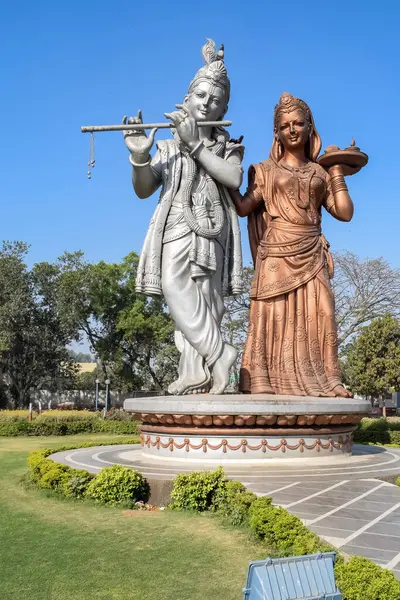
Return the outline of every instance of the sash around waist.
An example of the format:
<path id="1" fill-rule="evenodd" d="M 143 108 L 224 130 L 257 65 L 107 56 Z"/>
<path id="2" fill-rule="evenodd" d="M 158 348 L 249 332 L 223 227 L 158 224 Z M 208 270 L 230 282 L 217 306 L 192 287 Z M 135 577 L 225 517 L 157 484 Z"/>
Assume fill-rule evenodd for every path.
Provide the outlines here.
<path id="1" fill-rule="evenodd" d="M 282 257 L 287 257 L 305 253 L 316 247 L 320 242 L 320 237 L 323 237 L 321 233 L 321 228 L 317 226 L 300 225 L 289 223 L 284 223 L 271 221 L 265 234 L 266 238 L 269 231 L 273 230 L 282 231 L 283 233 L 294 234 L 294 239 L 287 240 L 281 240 L 272 242 L 267 239 L 261 239 L 258 251 L 258 255 L 263 261 L 267 256 Z"/>
<path id="2" fill-rule="evenodd" d="M 311 225 L 290 223 L 279 221 L 272 219 L 268 225 L 268 229 L 274 229 L 284 231 L 284 232 L 307 236 L 316 236 L 321 234 L 321 227 L 317 225 Z"/>

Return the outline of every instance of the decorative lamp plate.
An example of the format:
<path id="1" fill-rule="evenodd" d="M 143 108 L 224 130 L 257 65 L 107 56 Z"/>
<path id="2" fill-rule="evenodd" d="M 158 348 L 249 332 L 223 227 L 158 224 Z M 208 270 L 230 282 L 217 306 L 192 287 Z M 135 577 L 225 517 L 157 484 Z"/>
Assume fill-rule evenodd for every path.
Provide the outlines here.
<path id="1" fill-rule="evenodd" d="M 368 155 L 360 151 L 360 149 L 354 145 L 342 150 L 336 146 L 331 146 L 327 147 L 324 153 L 316 160 L 322 167 L 327 168 L 340 164 L 355 168 L 359 170 L 368 163 Z"/>

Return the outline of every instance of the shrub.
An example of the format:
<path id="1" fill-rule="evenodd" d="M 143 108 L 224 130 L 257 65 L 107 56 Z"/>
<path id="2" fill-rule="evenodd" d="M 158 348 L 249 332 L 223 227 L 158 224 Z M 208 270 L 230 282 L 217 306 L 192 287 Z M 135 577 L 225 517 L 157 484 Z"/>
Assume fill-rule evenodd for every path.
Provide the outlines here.
<path id="1" fill-rule="evenodd" d="M 99 502 L 114 505 L 122 504 L 131 507 L 138 501 L 146 501 L 148 494 L 148 487 L 146 482 L 141 473 L 119 465 L 114 465 L 111 467 L 102 469 L 98 475 L 92 479 L 87 488 L 84 496 L 90 498 Z"/>
<path id="2" fill-rule="evenodd" d="M 52 489 L 64 493 L 67 497 L 83 498 L 90 483 L 96 476 L 83 470 L 72 469 L 68 466 L 57 463 L 47 457 L 56 451 L 62 451 L 76 449 L 76 444 L 71 446 L 65 446 L 57 448 L 57 450 L 48 448 L 31 452 L 28 458 L 29 472 L 29 477 L 38 487 L 46 489 Z M 78 446 L 82 448 L 103 445 L 107 445 L 107 442 L 100 443 L 92 442 L 86 442 Z M 138 439 L 134 438 L 128 440 L 112 441 L 113 444 L 130 443 L 138 443 Z M 147 483 L 145 482 L 145 489 L 147 490 Z"/>
<path id="3" fill-rule="evenodd" d="M 284 508 L 272 506 L 270 498 L 262 497 L 255 500 L 251 505 L 249 511 L 249 523 L 251 529 L 259 539 L 263 540 L 271 547 L 273 547 L 280 556 L 298 555 L 302 555 L 319 551 L 327 551 L 333 548 L 325 543 L 316 535 L 307 529 L 297 517 L 288 513 Z"/>
<path id="4" fill-rule="evenodd" d="M 35 451 L 29 454 L 28 459 L 28 463 L 30 474 L 30 480 L 38 484 L 44 474 L 54 463 L 46 458 L 51 452 L 49 449 L 44 449 Z"/>
<path id="5" fill-rule="evenodd" d="M 127 438 L 129 439 L 117 440 L 113 440 L 101 442 L 86 442 L 78 444 L 60 446 L 56 448 L 48 448 L 34 451 L 29 454 L 28 459 L 28 464 L 30 472 L 30 478 L 33 482 L 44 473 L 46 469 L 51 468 L 51 466 L 55 464 L 51 459 L 47 459 L 48 456 L 56 452 L 60 452 L 80 448 L 87 448 L 95 446 L 130 444 L 137 444 L 140 440 L 137 438 Z M 76 473 L 82 473 L 83 471 L 76 470 L 71 468 L 70 470 Z"/>
<path id="6" fill-rule="evenodd" d="M 66 465 L 54 462 L 50 459 L 44 458 L 40 469 L 41 477 L 35 481 L 41 489 L 52 489 L 61 492 L 69 497 L 83 497 L 84 494 L 90 482 L 95 476 L 83 470 L 72 469 Z"/>
<path id="7" fill-rule="evenodd" d="M 0 436 L 13 437 L 23 435 L 28 435 L 31 424 L 27 421 L 23 419 L 16 417 L 9 420 L 0 420 Z"/>
<path id="8" fill-rule="evenodd" d="M 135 421 L 134 417 L 133 417 L 132 413 L 129 413 L 122 409 L 112 408 L 106 415 L 106 420 L 109 421 Z"/>
<path id="9" fill-rule="evenodd" d="M 174 480 L 171 495 L 172 502 L 171 508 L 175 510 L 191 510 L 201 512 L 209 509 L 213 507 L 215 498 L 221 494 L 221 488 L 223 488 L 226 482 L 225 474 L 223 470 L 220 466 L 214 472 L 204 471 L 187 474 L 179 474 Z"/>
<path id="10" fill-rule="evenodd" d="M 213 506 L 215 510 L 223 511 L 227 503 L 236 495 L 247 491 L 245 486 L 241 482 L 237 481 L 230 481 L 226 480 L 224 485 L 220 486 L 214 495 L 213 500 Z"/>
<path id="11" fill-rule="evenodd" d="M 399 487 L 400 485 L 400 477 L 398 477 L 396 481 L 396 483 Z"/>
<path id="12" fill-rule="evenodd" d="M 230 522 L 234 525 L 239 525 L 248 521 L 249 511 L 250 507 L 257 497 L 254 493 L 248 491 L 238 494 L 236 494 L 228 504 L 227 510 Z"/>
<path id="13" fill-rule="evenodd" d="M 69 475 L 67 466 L 51 461 L 54 464 L 49 468 L 47 468 L 37 484 L 43 489 L 54 489 L 52 490 L 62 491 L 64 483 L 68 480 Z M 45 461 L 45 463 L 49 463 L 50 461 Z"/>
<path id="14" fill-rule="evenodd" d="M 250 527 L 257 537 L 262 538 L 263 536 L 263 523 L 271 518 L 271 510 L 272 506 L 271 504 L 272 500 L 268 497 L 259 497 L 254 501 L 249 510 L 249 523 Z"/>
<path id="15" fill-rule="evenodd" d="M 95 475 L 85 471 L 81 470 L 70 469 L 69 477 L 63 483 L 63 490 L 64 494 L 68 497 L 83 498 L 85 494 L 89 484 L 94 479 Z"/>
<path id="16" fill-rule="evenodd" d="M 94 425 L 93 432 L 101 433 L 126 434 L 138 434 L 137 422 L 132 420 L 110 420 L 106 419 L 99 419 Z"/>
<path id="17" fill-rule="evenodd" d="M 398 430 L 392 430 L 389 432 L 390 436 L 390 443 L 395 444 L 399 444 L 400 446 L 400 431 Z"/>
<path id="18" fill-rule="evenodd" d="M 338 564 L 335 568 L 335 576 L 337 585 L 343 595 L 344 600 L 398 600 L 400 597 L 400 581 L 398 581 L 393 573 L 379 566 L 367 559 L 355 556 L 347 563 Z"/>
<path id="19" fill-rule="evenodd" d="M 389 424 L 387 420 L 383 418 L 375 419 L 363 418 L 354 433 L 354 441 L 360 443 L 379 443 L 384 444 L 390 442 Z"/>
<path id="20" fill-rule="evenodd" d="M 64 422 L 58 418 L 38 418 L 31 422 L 29 425 L 28 435 L 39 436 L 61 435 L 65 435 L 69 428 L 67 422 Z"/>
<path id="21" fill-rule="evenodd" d="M 327 542 L 323 541 L 319 536 L 306 528 L 302 535 L 300 535 L 293 541 L 292 552 L 289 552 L 289 556 L 291 554 L 298 556 L 309 554 L 313 554 L 319 552 L 328 552 L 336 549 Z"/>
<path id="22" fill-rule="evenodd" d="M 222 515 L 229 518 L 229 521 L 234 525 L 239 525 L 247 521 L 250 505 L 258 498 L 255 494 L 247 490 L 243 484 L 237 481 L 226 481 L 224 486 L 220 486 L 215 495 L 214 494 L 213 506 Z"/>
<path id="23" fill-rule="evenodd" d="M 359 443 L 386 444 L 392 443 L 393 444 L 400 444 L 400 421 L 389 421 L 382 417 L 378 419 L 364 418 L 358 425 L 354 433 L 354 442 Z"/>
<path id="24" fill-rule="evenodd" d="M 28 421 L 28 411 L 25 416 L 18 410 L 16 415 L 13 411 L 2 411 L 0 414 L 0 436 L 17 436 L 22 435 L 43 436 L 56 435 L 60 436 L 86 433 L 138 434 L 137 423 L 129 413 L 124 413 L 128 417 L 122 417 L 123 411 L 112 413 L 105 419 L 103 419 L 101 413 L 91 413 L 87 411 L 51 411 L 45 412 L 40 415 L 34 415 L 32 422 Z"/>

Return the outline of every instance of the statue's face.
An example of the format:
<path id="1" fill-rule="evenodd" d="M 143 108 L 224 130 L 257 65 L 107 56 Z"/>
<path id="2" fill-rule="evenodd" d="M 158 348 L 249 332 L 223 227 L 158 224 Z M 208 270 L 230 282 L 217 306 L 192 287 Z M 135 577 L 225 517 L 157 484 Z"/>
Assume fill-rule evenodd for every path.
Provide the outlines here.
<path id="1" fill-rule="evenodd" d="M 220 119 L 225 114 L 226 110 L 225 94 L 223 89 L 218 86 L 214 86 L 211 82 L 205 81 L 201 81 L 192 92 L 185 97 L 185 104 L 196 121 L 215 121 Z"/>
<path id="2" fill-rule="evenodd" d="M 294 150 L 305 146 L 309 138 L 310 132 L 310 124 L 302 111 L 297 109 L 289 113 L 284 113 L 280 115 L 277 131 L 277 135 L 282 143 L 285 150 Z"/>

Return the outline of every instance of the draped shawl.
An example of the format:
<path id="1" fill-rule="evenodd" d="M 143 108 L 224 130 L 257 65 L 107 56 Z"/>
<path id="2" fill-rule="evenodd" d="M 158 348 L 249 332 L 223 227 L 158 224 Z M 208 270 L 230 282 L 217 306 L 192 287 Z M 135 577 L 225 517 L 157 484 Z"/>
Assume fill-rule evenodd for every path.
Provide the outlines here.
<path id="1" fill-rule="evenodd" d="M 138 268 L 136 282 L 136 291 L 150 295 L 162 295 L 162 281 L 161 265 L 164 230 L 172 202 L 179 188 L 182 172 L 182 157 L 178 144 L 175 139 L 158 141 L 157 146 L 160 153 L 161 165 L 162 188 L 157 206 L 150 222 L 141 253 Z M 242 256 L 240 231 L 237 214 L 227 189 L 221 185 L 217 183 L 224 211 L 228 230 L 225 249 L 224 262 L 222 267 L 223 295 L 234 295 L 242 292 Z M 235 149 L 243 153 L 243 147 L 235 143 L 227 142 L 224 156 L 226 160 Z"/>
<path id="2" fill-rule="evenodd" d="M 333 261 L 329 251 L 329 244 L 321 232 L 320 225 L 313 226 L 306 223 L 301 224 L 291 219 L 291 213 L 289 205 L 285 213 L 286 221 L 271 219 L 267 208 L 274 202 L 274 176 L 278 166 L 272 157 L 262 163 L 252 166 L 255 172 L 256 185 L 262 189 L 263 201 L 255 211 L 248 216 L 248 227 L 249 239 L 252 257 L 255 268 L 255 275 L 251 286 L 250 297 L 254 299 L 267 299 L 287 293 L 305 284 L 314 277 L 327 264 L 329 276 L 333 277 Z M 316 172 L 321 178 L 326 180 L 327 175 L 320 165 L 315 165 Z"/>

